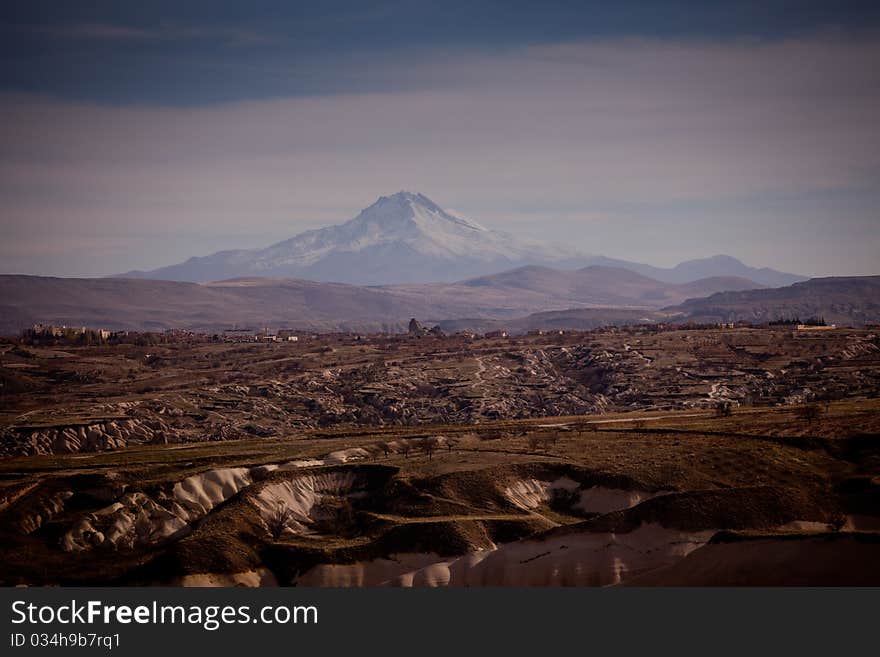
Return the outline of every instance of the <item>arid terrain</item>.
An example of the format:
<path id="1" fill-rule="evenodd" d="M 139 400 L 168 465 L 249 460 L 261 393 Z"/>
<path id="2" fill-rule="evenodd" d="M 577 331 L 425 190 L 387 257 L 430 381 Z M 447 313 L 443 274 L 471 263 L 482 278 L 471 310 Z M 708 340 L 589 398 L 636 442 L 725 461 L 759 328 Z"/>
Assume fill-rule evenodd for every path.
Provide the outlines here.
<path id="1" fill-rule="evenodd" d="M 714 277 L 678 285 L 663 283 L 623 269 L 592 267 L 574 272 L 537 267 L 526 267 L 512 271 L 452 284 L 361 286 L 303 280 L 254 278 L 234 279 L 199 284 L 183 282 L 129 279 L 69 279 L 27 276 L 0 276 L 0 333 L 14 333 L 34 323 L 157 331 L 169 328 L 190 328 L 213 331 L 236 326 L 281 326 L 321 332 L 344 331 L 393 332 L 405 329 L 407 318 L 417 316 L 433 322 L 449 318 L 481 318 L 492 320 L 519 318 L 534 312 L 584 306 L 599 312 L 600 324 L 628 320 L 651 320 L 656 316 L 651 310 L 715 292 L 761 287 L 756 283 L 736 277 Z"/>
<path id="2" fill-rule="evenodd" d="M 322 335 L 292 343 L 234 344 L 189 340 L 90 347 L 5 343 L 0 350 L 0 543 L 0 584 L 364 585 L 521 585 L 880 584 L 880 336 L 868 330 L 715 329 L 694 330 L 635 327 L 587 332 L 500 338 Z"/>

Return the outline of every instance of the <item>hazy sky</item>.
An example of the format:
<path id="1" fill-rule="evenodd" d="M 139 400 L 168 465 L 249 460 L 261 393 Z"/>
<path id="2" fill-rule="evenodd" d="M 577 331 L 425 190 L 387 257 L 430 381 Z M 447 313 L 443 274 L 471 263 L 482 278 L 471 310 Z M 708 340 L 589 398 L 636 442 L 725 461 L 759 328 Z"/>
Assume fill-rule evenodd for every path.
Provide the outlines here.
<path id="1" fill-rule="evenodd" d="M 880 273 L 880 3 L 740 2 L 322 2 L 299 6 L 290 2 L 30 2 L 3 2 L 0 25 L 0 271 L 58 275 L 100 275 L 165 265 L 226 248 L 264 246 L 307 229 L 347 220 L 379 197 L 402 189 L 417 191 L 488 226 L 526 237 L 573 244 L 584 251 L 663 265 L 725 252 L 749 263 L 812 275 Z"/>

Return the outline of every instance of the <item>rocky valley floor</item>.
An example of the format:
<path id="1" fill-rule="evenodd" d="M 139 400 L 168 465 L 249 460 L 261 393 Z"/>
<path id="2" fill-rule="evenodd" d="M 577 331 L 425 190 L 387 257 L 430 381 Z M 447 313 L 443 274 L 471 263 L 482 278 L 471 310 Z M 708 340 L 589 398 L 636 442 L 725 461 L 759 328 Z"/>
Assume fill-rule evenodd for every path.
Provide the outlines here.
<path id="1" fill-rule="evenodd" d="M 859 397 L 876 397 L 880 389 L 880 336 L 868 330 L 845 329 L 823 332 L 780 330 L 658 330 L 649 327 L 568 334 L 489 339 L 382 336 L 317 336 L 293 343 L 237 344 L 204 342 L 86 347 L 0 345 L 0 456 L 107 450 L 138 444 L 166 444 L 252 438 L 284 439 L 311 430 L 336 427 L 414 426 L 427 424 L 466 425 L 490 421 L 614 412 L 712 409 L 722 402 L 741 407 L 763 407 Z"/>
<path id="2" fill-rule="evenodd" d="M 290 345 L 182 344 L 88 348 L 4 346 L 0 475 L 0 584 L 435 586 L 880 584 L 880 403 L 877 392 L 880 357 L 875 334 L 847 329 L 800 336 L 791 331 L 623 331 L 492 340 L 327 337 Z"/>

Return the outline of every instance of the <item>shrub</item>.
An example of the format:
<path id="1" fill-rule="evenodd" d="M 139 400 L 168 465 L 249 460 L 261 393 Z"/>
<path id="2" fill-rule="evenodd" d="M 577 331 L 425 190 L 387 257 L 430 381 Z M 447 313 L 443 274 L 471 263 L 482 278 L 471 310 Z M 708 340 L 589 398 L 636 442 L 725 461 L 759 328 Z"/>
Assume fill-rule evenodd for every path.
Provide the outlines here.
<path id="1" fill-rule="evenodd" d="M 325 498 L 321 503 L 315 521 L 315 528 L 319 533 L 346 536 L 356 533 L 356 517 L 354 508 L 350 500 L 346 498 Z"/>
<path id="2" fill-rule="evenodd" d="M 269 532 L 273 539 L 277 541 L 284 533 L 294 516 L 293 511 L 288 507 L 283 502 L 279 500 L 275 508 L 270 515 L 266 522 Z"/>

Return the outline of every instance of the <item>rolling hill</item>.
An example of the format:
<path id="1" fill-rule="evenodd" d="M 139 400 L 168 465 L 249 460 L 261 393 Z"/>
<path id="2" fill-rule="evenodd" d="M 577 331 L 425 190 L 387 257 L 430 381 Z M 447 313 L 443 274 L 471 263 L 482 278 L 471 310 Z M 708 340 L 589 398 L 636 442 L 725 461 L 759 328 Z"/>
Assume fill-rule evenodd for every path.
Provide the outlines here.
<path id="1" fill-rule="evenodd" d="M 708 279 L 684 285 L 664 284 L 622 269 L 595 266 L 571 272 L 531 266 L 453 284 L 429 284 L 370 287 L 287 279 L 243 278 L 207 283 L 199 283 L 130 279 L 75 279 L 22 276 L 0 276 L 0 331 L 9 334 L 36 323 L 142 330 L 173 328 L 215 329 L 237 326 L 282 326 L 316 330 L 397 330 L 404 327 L 410 316 L 433 322 L 453 318 L 509 319 L 540 311 L 580 307 L 622 307 L 636 309 L 656 309 L 706 292 L 754 287 L 754 283 L 740 279 Z"/>
<path id="2" fill-rule="evenodd" d="M 249 278 L 199 284 L 195 283 L 128 279 L 74 279 L 11 275 L 0 275 L 0 334 L 13 334 L 36 323 L 115 329 L 156 330 L 171 328 L 214 330 L 234 327 L 286 327 L 307 330 L 402 331 L 411 316 L 426 322 L 441 322 L 445 330 L 504 328 L 520 333 L 533 328 L 586 329 L 601 325 L 658 321 L 723 322 L 741 320 L 760 322 L 783 318 L 822 316 L 830 323 L 857 325 L 880 322 L 880 277 L 844 277 L 815 279 L 778 289 L 744 289 L 712 293 L 727 286 L 747 286 L 750 282 L 739 279 L 707 279 L 684 285 L 664 284 L 618 268 L 590 267 L 571 272 L 533 266 L 458 283 L 375 287 L 281 279 Z"/>
<path id="3" fill-rule="evenodd" d="M 680 285 L 660 282 L 624 268 L 603 266 L 590 266 L 572 271 L 568 271 L 536 266 L 527 266 L 510 271 L 463 281 L 458 286 L 476 289 L 507 290 L 512 295 L 520 291 L 532 292 L 560 299 L 569 299 L 593 305 L 614 306 L 639 306 L 656 307 L 679 302 L 692 297 L 700 297 L 720 291 L 753 289 L 763 287 L 751 280 L 734 277 L 716 277 L 699 280 Z"/>
<path id="4" fill-rule="evenodd" d="M 856 325 L 880 322 L 880 276 L 836 277 L 817 278 L 782 288 L 719 292 L 704 298 L 688 300 L 674 308 L 665 309 L 675 317 L 686 317 L 694 320 L 711 322 L 742 321 L 762 322 L 780 319 L 822 317 L 829 323 Z"/>
<path id="5" fill-rule="evenodd" d="M 709 257 L 684 261 L 671 268 L 665 268 L 599 256 L 593 256 L 588 259 L 588 264 L 624 268 L 655 280 L 669 283 L 682 284 L 705 278 L 720 277 L 734 277 L 748 279 L 767 287 L 780 287 L 807 280 L 807 277 L 775 270 L 768 267 L 759 268 L 748 266 L 730 255 L 716 255 Z"/>

